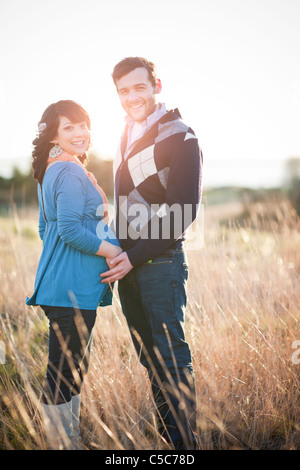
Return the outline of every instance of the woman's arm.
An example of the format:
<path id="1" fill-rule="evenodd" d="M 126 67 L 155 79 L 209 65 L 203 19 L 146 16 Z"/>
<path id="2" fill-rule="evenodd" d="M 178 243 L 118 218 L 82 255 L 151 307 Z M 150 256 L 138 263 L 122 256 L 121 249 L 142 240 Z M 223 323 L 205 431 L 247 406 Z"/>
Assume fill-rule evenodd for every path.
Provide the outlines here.
<path id="1" fill-rule="evenodd" d="M 42 205 L 41 191 L 41 187 L 42 186 L 38 185 L 38 190 L 39 208 L 39 235 L 41 240 L 43 240 L 46 227 L 46 222 L 44 217 Z"/>
<path id="2" fill-rule="evenodd" d="M 68 166 L 60 175 L 57 182 L 56 192 L 57 220 L 58 232 L 62 240 L 67 244 L 85 253 L 101 256 L 109 258 L 115 256 L 121 252 L 120 248 L 99 237 L 83 226 L 82 221 L 86 197 L 86 181 L 82 174 L 82 169 L 74 164 Z"/>

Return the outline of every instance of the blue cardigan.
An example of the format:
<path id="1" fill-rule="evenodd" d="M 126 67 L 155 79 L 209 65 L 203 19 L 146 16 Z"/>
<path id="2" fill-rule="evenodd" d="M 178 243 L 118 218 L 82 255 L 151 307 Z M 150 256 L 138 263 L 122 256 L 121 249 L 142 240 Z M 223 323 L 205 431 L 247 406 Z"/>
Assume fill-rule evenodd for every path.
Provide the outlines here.
<path id="1" fill-rule="evenodd" d="M 69 307 L 76 306 L 81 309 L 96 309 L 98 305 L 104 306 L 112 304 L 112 294 L 109 286 L 101 283 L 100 273 L 108 269 L 105 258 L 95 255 L 104 239 L 119 247 L 118 240 L 108 226 L 102 221 L 103 213 L 101 196 L 84 171 L 79 165 L 73 162 L 57 162 L 46 171 L 42 184 L 43 201 L 39 184 L 38 192 L 40 212 L 39 219 L 39 233 L 43 243 L 43 248 L 37 271 L 33 295 L 25 301 L 27 305 L 44 305 L 62 307 Z"/>

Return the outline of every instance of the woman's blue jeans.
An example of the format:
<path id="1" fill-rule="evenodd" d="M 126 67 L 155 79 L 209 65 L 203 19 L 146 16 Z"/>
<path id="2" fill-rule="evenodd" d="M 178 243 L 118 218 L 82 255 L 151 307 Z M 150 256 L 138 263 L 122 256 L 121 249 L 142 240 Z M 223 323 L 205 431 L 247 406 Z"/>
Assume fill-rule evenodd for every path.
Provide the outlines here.
<path id="1" fill-rule="evenodd" d="M 195 439 L 192 429 L 192 423 L 195 418 L 195 389 L 191 354 L 189 346 L 185 339 L 184 322 L 186 303 L 186 285 L 188 274 L 188 267 L 183 249 L 171 249 L 149 262 L 138 266 L 131 270 L 119 283 L 119 294 L 124 314 L 126 318 L 136 350 L 141 362 L 148 372 L 159 417 L 160 430 L 164 438 L 173 444 L 175 448 L 195 448 Z"/>

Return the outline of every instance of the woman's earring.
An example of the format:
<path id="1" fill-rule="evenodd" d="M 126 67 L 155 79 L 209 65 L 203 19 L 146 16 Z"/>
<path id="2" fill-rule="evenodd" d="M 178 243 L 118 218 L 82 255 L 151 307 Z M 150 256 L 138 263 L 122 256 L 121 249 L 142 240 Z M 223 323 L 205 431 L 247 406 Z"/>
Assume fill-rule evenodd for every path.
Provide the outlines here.
<path id="1" fill-rule="evenodd" d="M 55 147 L 52 147 L 49 153 L 49 157 L 54 159 L 55 158 L 62 154 L 63 151 L 61 147 L 57 144 L 55 145 L 53 146 Z"/>

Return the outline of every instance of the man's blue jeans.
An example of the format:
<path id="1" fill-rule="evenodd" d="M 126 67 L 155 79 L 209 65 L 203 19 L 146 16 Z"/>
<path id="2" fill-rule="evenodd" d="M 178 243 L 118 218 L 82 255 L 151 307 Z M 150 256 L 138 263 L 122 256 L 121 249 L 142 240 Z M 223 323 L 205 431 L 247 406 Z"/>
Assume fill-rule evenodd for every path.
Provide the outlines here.
<path id="1" fill-rule="evenodd" d="M 186 283 L 188 275 L 188 269 L 184 252 L 181 248 L 177 250 L 171 249 L 149 263 L 145 263 L 131 270 L 119 283 L 119 293 L 122 306 L 132 337 L 137 352 L 141 362 L 147 369 L 150 378 L 159 418 L 160 430 L 165 439 L 173 444 L 175 448 L 195 448 L 195 439 L 192 430 L 191 422 L 195 416 L 195 393 L 193 371 L 190 348 L 185 339 L 184 326 L 184 319 L 186 304 Z"/>

